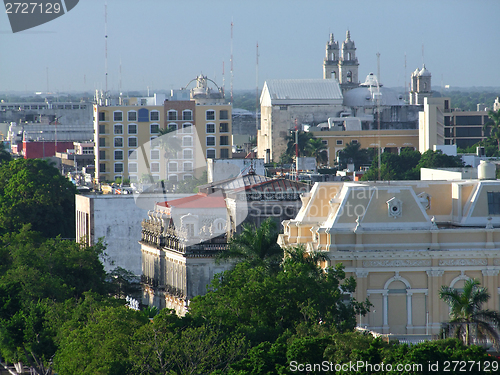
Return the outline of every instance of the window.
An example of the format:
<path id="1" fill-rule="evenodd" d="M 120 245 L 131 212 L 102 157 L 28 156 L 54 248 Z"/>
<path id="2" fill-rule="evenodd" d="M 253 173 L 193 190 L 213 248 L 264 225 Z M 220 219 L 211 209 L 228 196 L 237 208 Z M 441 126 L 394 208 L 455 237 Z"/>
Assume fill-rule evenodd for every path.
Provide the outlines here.
<path id="1" fill-rule="evenodd" d="M 192 162 L 184 162 L 183 164 L 183 168 L 184 172 L 192 172 L 193 170 L 193 166 Z"/>
<path id="2" fill-rule="evenodd" d="M 206 132 L 207 134 L 214 133 L 215 133 L 215 124 L 213 123 L 207 123 L 206 126 Z"/>
<path id="3" fill-rule="evenodd" d="M 128 159 L 131 160 L 136 160 L 137 158 L 137 150 L 129 150 L 128 153 Z"/>
<path id="4" fill-rule="evenodd" d="M 99 134 L 106 134 L 106 130 L 104 129 L 106 129 L 105 125 L 99 125 Z"/>
<path id="5" fill-rule="evenodd" d="M 154 162 L 150 164 L 150 167 L 151 173 L 159 173 L 160 169 L 160 163 L 156 162 Z"/>
<path id="6" fill-rule="evenodd" d="M 158 150 L 151 150 L 150 154 L 151 156 L 151 160 L 159 160 L 160 158 L 160 151 Z"/>
<path id="7" fill-rule="evenodd" d="M 488 206 L 488 214 L 491 215 L 500 215 L 500 192 L 487 192 Z"/>
<path id="8" fill-rule="evenodd" d="M 220 122 L 219 132 L 222 133 L 228 133 L 229 131 L 229 124 L 225 122 L 221 123 Z"/>
<path id="9" fill-rule="evenodd" d="M 351 144 L 358 144 L 358 140 L 351 140 Z"/>
<path id="10" fill-rule="evenodd" d="M 170 121 L 176 121 L 177 119 L 177 111 L 173 110 L 169 110 L 167 113 L 167 120 Z"/>
<path id="11" fill-rule="evenodd" d="M 129 124 L 128 127 L 128 134 L 137 134 L 137 125 L 135 124 Z"/>
<path id="12" fill-rule="evenodd" d="M 99 147 L 106 147 L 106 143 L 105 138 L 101 138 L 103 137 L 99 138 Z"/>
<path id="13" fill-rule="evenodd" d="M 177 162 L 169 162 L 168 167 L 168 171 L 171 172 L 177 172 L 178 170 Z"/>
<path id="14" fill-rule="evenodd" d="M 215 120 L 215 111 L 213 110 L 207 110 L 206 113 L 206 120 L 210 121 L 211 120 Z"/>
<path id="15" fill-rule="evenodd" d="M 206 146 L 215 146 L 215 141 L 216 137 L 214 136 L 207 136 L 206 139 Z"/>
<path id="16" fill-rule="evenodd" d="M 327 146 L 328 145 L 328 141 L 326 140 L 321 140 L 322 144 Z"/>
<path id="17" fill-rule="evenodd" d="M 186 123 L 184 124 L 183 125 L 183 133 L 191 134 L 192 132 L 192 124 Z"/>
<path id="18" fill-rule="evenodd" d="M 343 140 L 336 140 L 336 145 L 343 145 Z"/>
<path id="19" fill-rule="evenodd" d="M 206 152 L 206 157 L 211 159 L 215 159 L 216 155 L 216 150 L 214 149 L 207 149 Z"/>
<path id="20" fill-rule="evenodd" d="M 128 140 L 128 147 L 137 147 L 138 143 L 137 141 L 137 137 L 129 137 Z"/>
<path id="21" fill-rule="evenodd" d="M 106 119 L 105 112 L 99 112 L 99 121 L 106 121 Z"/>
<path id="22" fill-rule="evenodd" d="M 229 118 L 228 114 L 228 110 L 220 110 L 219 113 L 219 119 L 222 120 L 228 120 Z"/>
<path id="23" fill-rule="evenodd" d="M 129 175 L 129 178 L 130 182 L 138 182 L 138 176 L 136 175 Z"/>
<path id="24" fill-rule="evenodd" d="M 220 144 L 221 146 L 225 146 L 229 145 L 229 137 L 227 136 L 220 136 Z"/>
<path id="25" fill-rule="evenodd" d="M 173 182 L 177 182 L 178 180 L 178 179 L 177 175 L 169 175 L 168 177 L 168 181 Z"/>
<path id="26" fill-rule="evenodd" d="M 352 83 L 353 82 L 353 78 L 352 73 L 353 72 L 349 71 L 347 73 L 347 81 L 348 83 Z M 350 60 L 349 58 L 348 60 Z"/>
<path id="27" fill-rule="evenodd" d="M 128 166 L 128 172 L 131 173 L 137 173 L 138 170 L 137 163 L 129 163 Z"/>
<path id="28" fill-rule="evenodd" d="M 114 147 L 123 147 L 123 138 L 121 137 L 115 137 L 114 140 Z"/>
<path id="29" fill-rule="evenodd" d="M 183 159 L 192 159 L 193 155 L 193 153 L 191 149 L 184 149 L 183 152 Z"/>
<path id="30" fill-rule="evenodd" d="M 225 148 L 221 148 L 223 149 L 220 149 L 220 158 L 229 158 L 229 149 Z"/>
<path id="31" fill-rule="evenodd" d="M 115 124 L 114 127 L 114 134 L 123 134 L 123 125 L 119 124 Z"/>
<path id="32" fill-rule="evenodd" d="M 193 120 L 192 111 L 190 110 L 184 110 L 182 113 L 182 120 L 187 121 L 191 121 Z"/>
<path id="33" fill-rule="evenodd" d="M 158 134 L 159 132 L 159 124 L 151 124 L 150 127 L 150 133 L 153 134 Z"/>
<path id="34" fill-rule="evenodd" d="M 150 114 L 150 120 L 153 121 L 159 121 L 159 112 L 157 111 L 151 111 Z"/>
<path id="35" fill-rule="evenodd" d="M 123 163 L 115 163 L 114 166 L 114 171 L 115 173 L 119 173 L 123 172 Z"/>
<path id="36" fill-rule="evenodd" d="M 128 121 L 137 121 L 137 112 L 135 111 L 129 111 L 128 114 Z"/>
<path id="37" fill-rule="evenodd" d="M 191 136 L 184 136 L 183 139 L 182 146 L 185 147 L 192 147 L 193 143 L 192 138 Z"/>
<path id="38" fill-rule="evenodd" d="M 104 173 L 106 172 L 106 164 L 104 163 L 100 163 L 99 166 L 99 172 Z"/>
<path id="39" fill-rule="evenodd" d="M 106 151 L 104 150 L 100 150 L 99 153 L 99 159 L 101 160 L 105 160 L 106 158 Z"/>
<path id="40" fill-rule="evenodd" d="M 168 130 L 174 132 L 172 131 L 176 131 L 178 127 L 177 124 L 173 123 L 174 124 L 168 124 Z"/>
<path id="41" fill-rule="evenodd" d="M 114 153 L 114 159 L 117 160 L 123 160 L 123 151 L 121 150 L 115 150 Z"/>
<path id="42" fill-rule="evenodd" d="M 117 111 L 113 113 L 113 120 L 116 121 L 123 121 L 123 113 L 121 111 Z"/>
<path id="43" fill-rule="evenodd" d="M 144 108 L 142 108 L 138 110 L 138 122 L 148 122 L 149 120 L 149 113 L 148 109 Z"/>

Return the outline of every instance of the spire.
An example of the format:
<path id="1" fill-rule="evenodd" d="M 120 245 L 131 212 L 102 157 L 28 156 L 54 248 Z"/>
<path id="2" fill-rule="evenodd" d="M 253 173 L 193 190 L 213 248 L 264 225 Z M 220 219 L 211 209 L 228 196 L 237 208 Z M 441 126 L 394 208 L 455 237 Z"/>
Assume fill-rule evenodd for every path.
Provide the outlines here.
<path id="1" fill-rule="evenodd" d="M 346 32 L 346 41 L 349 41 L 350 39 L 350 32 L 348 29 Z"/>
<path id="2" fill-rule="evenodd" d="M 334 34 L 332 33 L 330 33 L 330 42 L 331 44 L 334 43 Z"/>

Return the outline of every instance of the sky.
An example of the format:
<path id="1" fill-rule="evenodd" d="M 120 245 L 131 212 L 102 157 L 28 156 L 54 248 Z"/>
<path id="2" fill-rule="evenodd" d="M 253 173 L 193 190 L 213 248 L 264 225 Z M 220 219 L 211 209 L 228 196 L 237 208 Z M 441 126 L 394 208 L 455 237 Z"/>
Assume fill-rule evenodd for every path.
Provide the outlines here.
<path id="1" fill-rule="evenodd" d="M 409 84 L 411 72 L 423 65 L 431 72 L 433 90 L 439 90 L 446 85 L 453 87 L 491 86 L 500 87 L 500 50 L 498 40 L 500 0 L 378 0 L 250 0 L 80 0 L 76 7 L 61 17 L 26 31 L 12 33 L 7 14 L 0 14 L 0 91 L 46 92 L 91 91 L 106 88 L 105 72 L 108 68 L 108 90 L 127 92 L 147 89 L 151 92 L 183 88 L 199 74 L 206 75 L 229 93 L 231 82 L 234 90 L 256 90 L 257 83 L 260 89 L 267 79 L 287 79 L 322 78 L 322 65 L 329 34 L 333 33 L 336 40 L 344 41 L 348 29 L 356 46 L 359 65 L 359 79 L 362 83 L 370 72 L 377 73 L 377 53 L 380 53 L 380 82 L 389 87 L 403 87 Z M 105 21 L 105 2 L 107 9 L 107 25 Z M 105 43 L 107 30 L 107 65 Z M 231 75 L 231 51 L 233 58 L 233 67 Z"/>

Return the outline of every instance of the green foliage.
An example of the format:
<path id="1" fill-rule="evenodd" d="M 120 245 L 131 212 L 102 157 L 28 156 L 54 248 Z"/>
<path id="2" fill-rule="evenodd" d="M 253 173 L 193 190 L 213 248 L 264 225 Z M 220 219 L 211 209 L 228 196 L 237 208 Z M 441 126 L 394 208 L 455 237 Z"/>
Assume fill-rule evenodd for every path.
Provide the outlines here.
<path id="1" fill-rule="evenodd" d="M 218 254 L 218 260 L 235 261 L 247 261 L 253 266 L 262 266 L 270 271 L 276 271 L 283 257 L 283 250 L 277 243 L 278 234 L 279 234 L 276 223 L 272 218 L 268 218 L 257 228 L 248 224 L 243 224 L 241 233 L 236 235 L 230 239 L 228 249 Z"/>
<path id="2" fill-rule="evenodd" d="M 365 149 L 361 149 L 361 145 L 358 143 L 348 143 L 339 153 L 339 169 L 346 169 L 348 164 L 355 164 L 355 170 L 359 170 L 361 166 L 369 163 L 370 159 L 370 154 L 369 150 Z"/>
<path id="3" fill-rule="evenodd" d="M 462 340 L 465 344 L 470 345 L 473 338 L 478 339 L 488 338 L 494 345 L 498 351 L 500 348 L 500 315 L 497 311 L 481 310 L 482 305 L 490 299 L 490 295 L 485 287 L 479 287 L 480 283 L 478 279 L 470 279 L 465 281 L 463 292 L 457 290 L 446 286 L 442 286 L 439 293 L 440 298 L 444 300 L 451 308 L 450 315 L 451 318 L 445 329 L 445 336 L 453 336 Z"/>
<path id="4" fill-rule="evenodd" d="M 18 233 L 5 234 L 0 239 L 0 353 L 6 360 L 27 362 L 39 369 L 50 365 L 50 361 L 56 350 L 54 338 L 58 329 L 58 325 L 51 325 L 46 317 L 51 310 L 53 304 L 82 297 L 86 291 L 91 290 L 102 293 L 106 293 L 105 272 L 99 259 L 104 247 L 100 244 L 90 247 L 84 246 L 73 241 L 66 241 L 59 238 L 45 239 L 38 233 L 29 230 L 28 225 Z"/>
<path id="5" fill-rule="evenodd" d="M 485 130 L 489 128 L 490 128 L 490 134 L 488 138 L 493 140 L 497 143 L 498 151 L 500 151 L 500 110 L 496 112 L 489 110 L 491 111 L 488 111 L 489 120 L 485 123 L 483 127 Z"/>
<path id="6" fill-rule="evenodd" d="M 127 296 L 136 296 L 140 294 L 141 288 L 140 281 L 138 277 L 133 273 L 121 267 L 117 267 L 107 274 L 107 279 L 110 289 L 110 294 L 119 298 L 123 298 Z"/>
<path id="7" fill-rule="evenodd" d="M 214 322 L 220 322 L 228 331 L 245 333 L 252 343 L 273 340 L 287 330 L 296 330 L 299 325 L 322 325 L 326 327 L 333 327 L 341 332 L 353 329 L 356 323 L 356 314 L 366 314 L 370 305 L 367 301 L 360 303 L 347 295 L 355 291 L 356 282 L 352 277 L 346 279 L 344 271 L 340 265 L 325 272 L 314 262 L 308 260 L 303 251 L 297 248 L 297 256 L 287 256 L 280 271 L 272 275 L 262 266 L 253 266 L 247 262 L 238 263 L 234 270 L 225 272 L 220 279 L 213 279 L 211 286 L 212 291 L 201 297 L 195 297 L 190 305 L 190 313 L 195 318 L 202 318 Z"/>
<path id="8" fill-rule="evenodd" d="M 0 164 L 7 163 L 11 161 L 12 159 L 12 157 L 10 153 L 5 147 L 4 144 L 4 142 L 0 142 Z"/>
<path id="9" fill-rule="evenodd" d="M 58 170 L 43 160 L 37 159 L 17 159 L 0 165 L 0 233 L 12 232 L 18 230 L 25 224 L 31 224 L 32 228 L 47 237 L 55 237 L 59 235 L 65 238 L 73 238 L 75 231 L 75 208 L 74 204 L 76 189 L 72 183 L 60 174 Z"/>
<path id="10" fill-rule="evenodd" d="M 297 136 L 295 131 L 290 131 L 289 135 L 285 139 L 287 146 L 285 153 L 281 155 L 280 164 L 288 164 L 294 162 L 296 155 L 296 142 L 298 145 L 299 157 L 315 157 L 318 165 L 328 164 L 327 152 L 326 154 L 327 147 L 322 143 L 321 139 L 315 138 L 313 134 L 309 132 L 300 131 L 299 130 Z"/>
<path id="11" fill-rule="evenodd" d="M 460 167 L 464 166 L 461 160 L 458 156 L 451 156 L 443 154 L 441 150 L 436 151 L 428 150 L 422 154 L 417 151 L 404 148 L 399 155 L 386 152 L 381 155 L 381 161 L 380 176 L 381 180 L 420 180 L 420 168 L 437 168 Z M 363 176 L 362 180 L 366 181 L 379 179 L 378 159 L 374 157 L 371 167 Z"/>

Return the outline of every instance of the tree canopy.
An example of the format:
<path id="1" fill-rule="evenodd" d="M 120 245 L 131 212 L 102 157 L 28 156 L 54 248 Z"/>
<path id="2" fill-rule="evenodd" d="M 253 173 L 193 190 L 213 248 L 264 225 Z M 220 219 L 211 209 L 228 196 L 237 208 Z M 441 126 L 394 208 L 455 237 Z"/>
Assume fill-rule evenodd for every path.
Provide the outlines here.
<path id="1" fill-rule="evenodd" d="M 47 237 L 55 237 L 60 234 L 63 238 L 75 238 L 75 200 L 76 188 L 69 180 L 60 175 L 59 171 L 42 159 L 17 159 L 0 165 L 0 233 L 14 232 L 21 229 L 24 224 L 31 224 L 32 229 L 41 233 Z"/>
<path id="2" fill-rule="evenodd" d="M 500 348 L 500 315 L 497 311 L 483 310 L 482 305 L 488 301 L 490 296 L 486 288 L 480 286 L 479 280 L 473 279 L 466 280 L 462 292 L 446 286 L 442 286 L 439 293 L 440 298 L 444 300 L 450 307 L 450 320 L 445 329 L 445 334 L 454 337 L 461 339 L 466 345 L 470 345 L 473 338 L 477 340 L 488 338 L 495 346 L 498 351 Z"/>

